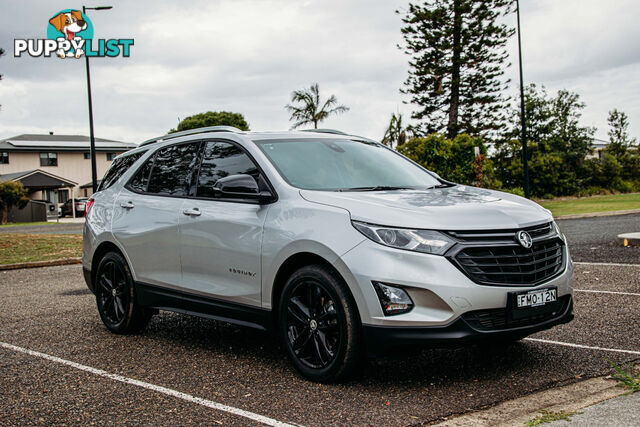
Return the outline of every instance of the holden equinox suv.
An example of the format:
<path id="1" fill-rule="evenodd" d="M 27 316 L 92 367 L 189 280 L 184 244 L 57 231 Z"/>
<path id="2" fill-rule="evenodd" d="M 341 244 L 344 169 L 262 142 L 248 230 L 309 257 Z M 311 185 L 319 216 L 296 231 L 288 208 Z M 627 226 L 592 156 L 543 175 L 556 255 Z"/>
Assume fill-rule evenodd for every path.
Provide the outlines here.
<path id="1" fill-rule="evenodd" d="M 294 366 L 304 377 L 316 381 L 336 381 L 353 372 L 363 356 L 373 357 L 397 348 L 454 345 L 471 342 L 510 342 L 573 319 L 573 266 L 565 239 L 547 209 L 515 195 L 451 183 L 376 141 L 331 130 L 270 133 L 240 131 L 232 127 L 218 126 L 171 134 L 150 140 L 116 158 L 104 177 L 97 193 L 88 201 L 82 262 L 86 283 L 95 296 L 100 317 L 109 330 L 120 335 L 140 331 L 159 310 L 169 310 L 270 331 L 276 335 Z"/>

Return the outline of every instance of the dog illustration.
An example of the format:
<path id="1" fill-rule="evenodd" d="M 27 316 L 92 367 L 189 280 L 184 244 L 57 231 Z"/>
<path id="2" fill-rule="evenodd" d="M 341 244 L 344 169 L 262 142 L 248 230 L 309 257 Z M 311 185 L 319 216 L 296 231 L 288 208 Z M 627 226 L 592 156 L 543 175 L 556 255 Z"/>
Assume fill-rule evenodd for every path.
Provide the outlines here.
<path id="1" fill-rule="evenodd" d="M 86 29 L 88 24 L 83 19 L 81 11 L 77 10 L 72 10 L 66 13 L 61 13 L 49 20 L 49 21 L 57 30 L 64 34 L 66 40 L 75 40 L 75 34 Z M 55 53 L 63 59 L 65 56 L 70 57 L 74 55 L 74 54 L 70 52 L 66 54 L 63 49 L 60 49 Z M 82 49 L 78 49 L 75 53 L 75 58 L 79 58 L 84 53 Z"/>

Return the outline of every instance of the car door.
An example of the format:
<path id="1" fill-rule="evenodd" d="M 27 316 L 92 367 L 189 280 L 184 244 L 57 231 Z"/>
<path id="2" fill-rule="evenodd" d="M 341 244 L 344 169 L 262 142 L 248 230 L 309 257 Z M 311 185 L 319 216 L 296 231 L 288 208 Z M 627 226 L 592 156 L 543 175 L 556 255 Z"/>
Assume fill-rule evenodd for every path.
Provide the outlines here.
<path id="1" fill-rule="evenodd" d="M 199 174 L 194 190 L 194 198 L 185 202 L 180 219 L 180 233 L 183 286 L 189 290 L 219 299 L 256 306 L 261 306 L 261 273 L 260 254 L 263 230 L 268 205 L 261 205 L 254 201 L 224 198 L 214 191 L 214 185 L 218 179 L 237 174 L 250 174 L 257 180 L 259 185 L 266 186 L 266 182 L 260 174 L 258 167 L 245 151 L 234 143 L 223 141 L 206 141 L 204 145 Z"/>
<path id="2" fill-rule="evenodd" d="M 148 160 L 141 167 L 119 194 L 114 207 L 115 212 L 112 224 L 113 236 L 120 242 L 128 257 L 137 281 L 149 284 L 175 288 L 180 288 L 182 278 L 180 260 L 179 235 L 179 219 L 185 199 L 189 193 L 194 173 L 197 169 L 200 142 L 171 145 L 160 149 Z"/>

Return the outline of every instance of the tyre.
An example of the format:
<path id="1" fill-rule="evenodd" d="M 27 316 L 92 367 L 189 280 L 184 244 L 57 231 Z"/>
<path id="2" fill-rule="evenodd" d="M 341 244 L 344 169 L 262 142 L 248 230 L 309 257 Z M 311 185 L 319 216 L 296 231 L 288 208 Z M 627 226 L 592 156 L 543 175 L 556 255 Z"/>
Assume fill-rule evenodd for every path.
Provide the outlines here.
<path id="1" fill-rule="evenodd" d="M 301 375 L 310 380 L 320 382 L 332 382 L 344 379 L 353 373 L 359 359 L 361 336 L 360 332 L 361 328 L 356 306 L 346 285 L 340 276 L 331 269 L 322 265 L 310 265 L 298 270 L 286 281 L 278 307 L 278 327 L 280 338 L 290 360 Z"/>
<path id="2" fill-rule="evenodd" d="M 152 311 L 136 303 L 134 282 L 129 268 L 124 258 L 119 253 L 109 252 L 100 261 L 96 275 L 96 300 L 99 313 L 104 324 L 111 332 L 119 334 L 128 334 L 138 332 L 147 325 L 152 315 Z"/>

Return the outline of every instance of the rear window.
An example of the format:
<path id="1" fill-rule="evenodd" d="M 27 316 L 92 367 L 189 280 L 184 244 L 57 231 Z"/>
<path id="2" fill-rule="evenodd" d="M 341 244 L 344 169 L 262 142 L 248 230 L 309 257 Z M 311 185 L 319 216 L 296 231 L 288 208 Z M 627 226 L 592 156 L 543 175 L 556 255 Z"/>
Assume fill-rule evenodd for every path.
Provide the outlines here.
<path id="1" fill-rule="evenodd" d="M 146 151 L 142 151 L 115 159 L 105 175 L 102 180 L 98 189 L 100 191 L 107 189 L 115 183 Z"/>

